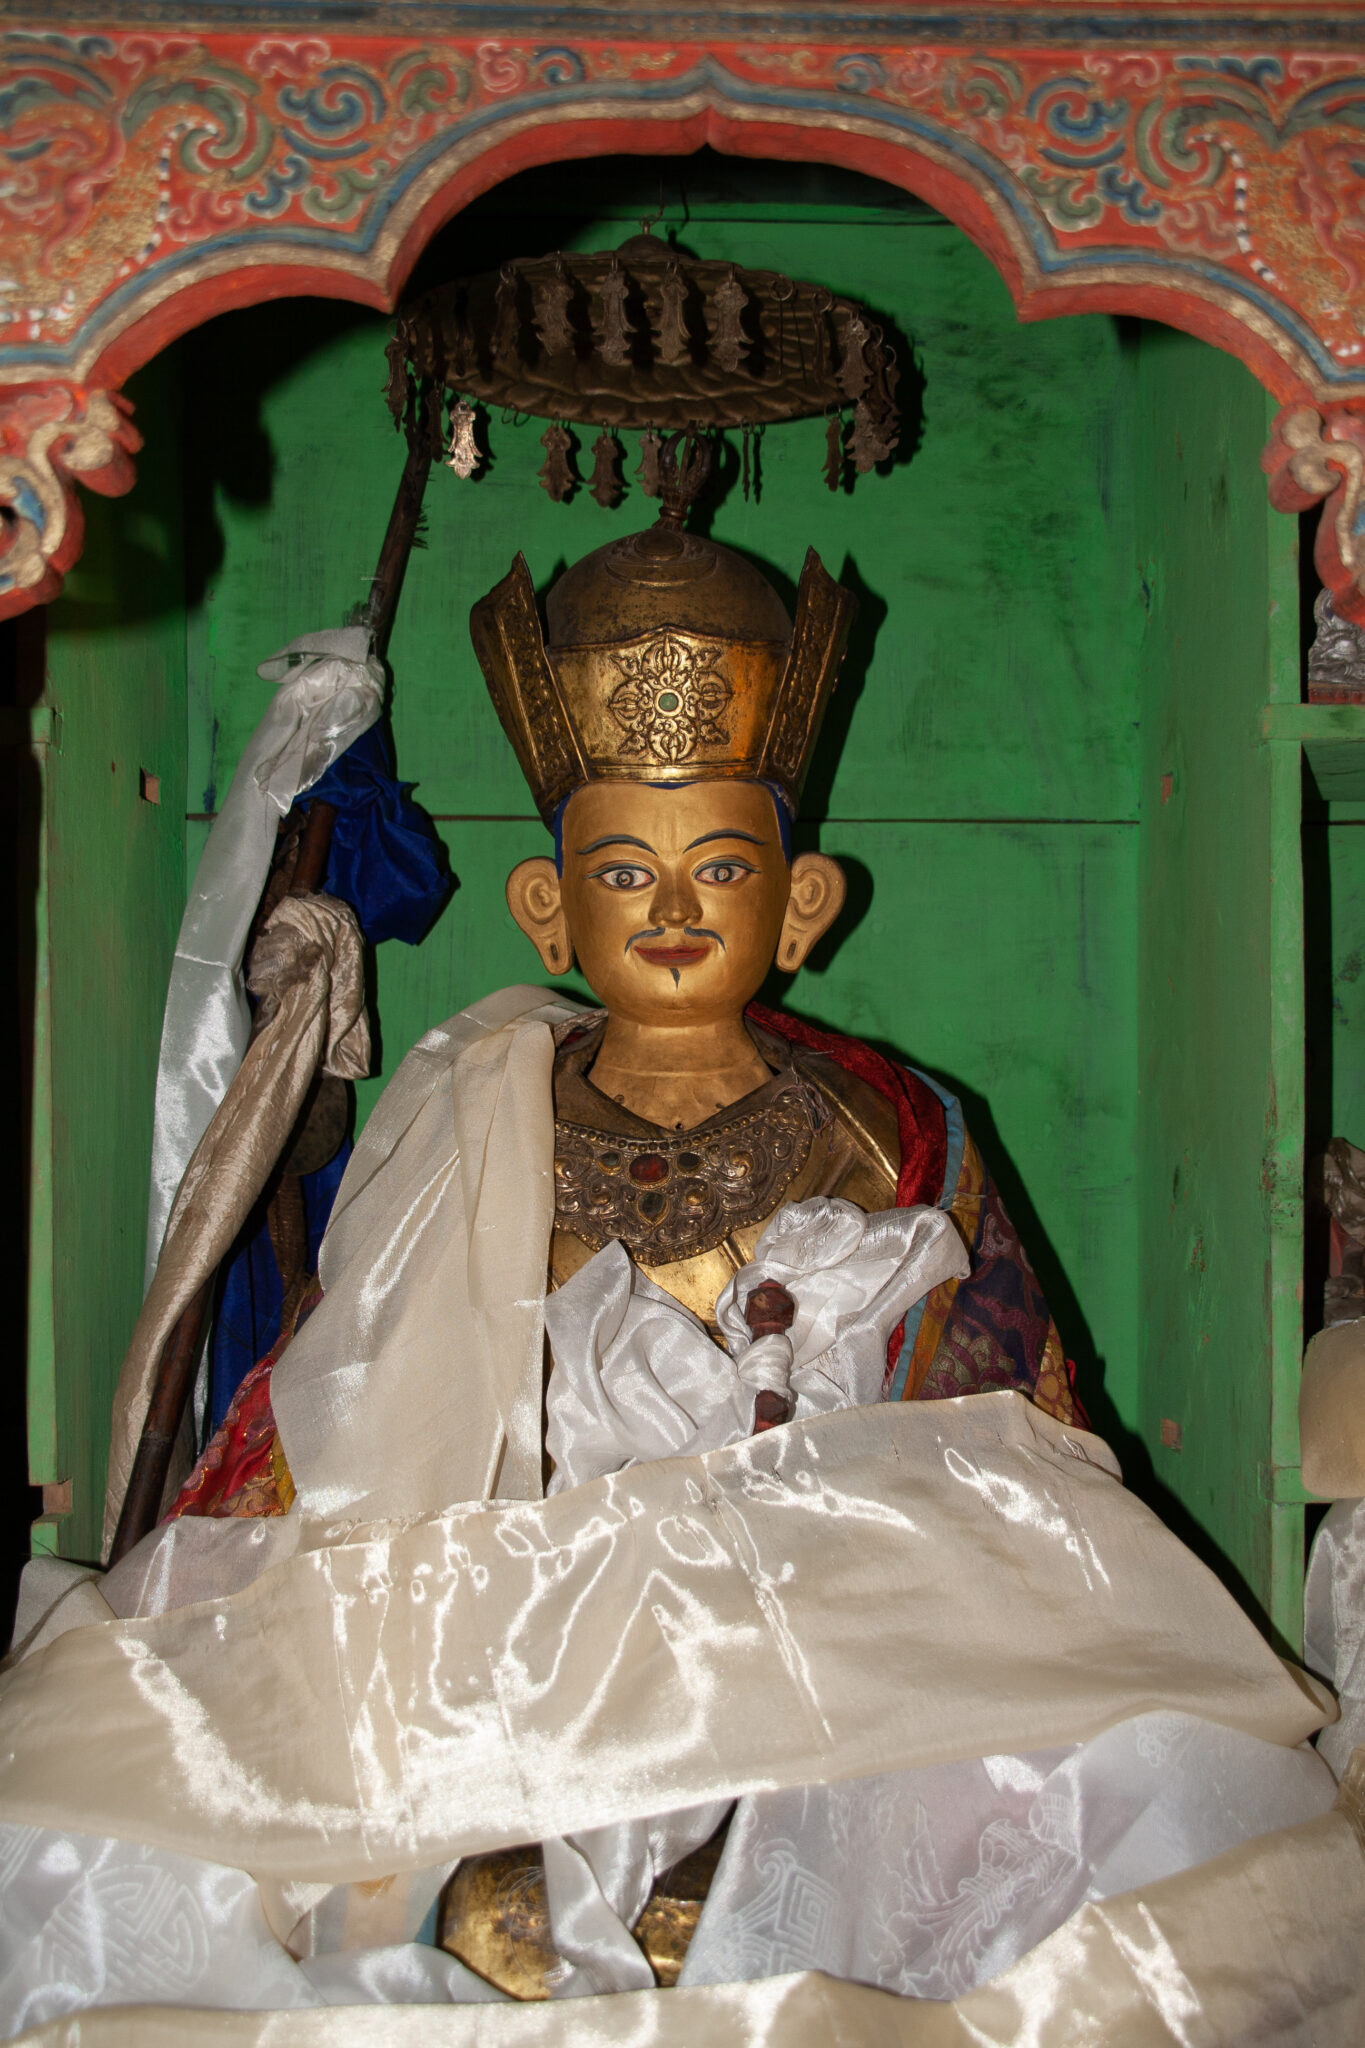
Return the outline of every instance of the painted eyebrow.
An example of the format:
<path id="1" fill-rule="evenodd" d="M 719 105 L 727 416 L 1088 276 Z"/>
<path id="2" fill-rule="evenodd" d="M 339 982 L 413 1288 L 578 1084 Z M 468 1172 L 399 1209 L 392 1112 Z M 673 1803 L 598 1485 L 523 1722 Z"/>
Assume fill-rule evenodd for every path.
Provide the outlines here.
<path id="1" fill-rule="evenodd" d="M 761 847 L 767 844 L 765 840 L 742 831 L 729 829 L 711 832 L 690 843 L 684 851 L 690 851 L 700 846 L 717 840 L 738 839 Z"/>
<path id="2" fill-rule="evenodd" d="M 635 847 L 654 855 L 656 850 L 640 839 L 626 835 L 606 835 L 575 851 L 581 856 L 587 856 L 609 845 L 626 845 Z"/>

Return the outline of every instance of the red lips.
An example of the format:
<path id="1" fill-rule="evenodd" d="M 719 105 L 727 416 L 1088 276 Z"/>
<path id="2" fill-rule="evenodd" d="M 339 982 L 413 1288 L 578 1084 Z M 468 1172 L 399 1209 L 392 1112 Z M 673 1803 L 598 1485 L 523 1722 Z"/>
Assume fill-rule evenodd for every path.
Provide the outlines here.
<path id="1" fill-rule="evenodd" d="M 637 946 L 634 950 L 647 960 L 665 967 L 676 967 L 691 964 L 705 957 L 708 947 L 692 945 L 666 947 Z"/>

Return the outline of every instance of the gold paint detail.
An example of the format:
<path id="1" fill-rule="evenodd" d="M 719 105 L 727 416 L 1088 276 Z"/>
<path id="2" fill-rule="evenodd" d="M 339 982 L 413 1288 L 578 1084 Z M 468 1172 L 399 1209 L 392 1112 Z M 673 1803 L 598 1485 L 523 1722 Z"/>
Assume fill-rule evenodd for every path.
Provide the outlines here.
<path id="1" fill-rule="evenodd" d="M 562 1961 L 552 1946 L 542 1855 L 539 1844 L 468 1857 L 460 1863 L 441 1896 L 438 1914 L 438 1945 L 488 1982 L 520 2002 L 548 2000 Z M 656 1881 L 648 1903 L 632 1931 L 661 1988 L 675 1986 L 722 1853 L 728 1819 L 712 1838 Z"/>
<path id="2" fill-rule="evenodd" d="M 633 759 L 644 755 L 671 765 L 690 759 L 700 745 L 725 746 L 730 733 L 722 717 L 734 694 L 718 667 L 724 648 L 664 630 L 636 650 L 610 654 L 610 659 L 623 679 L 608 699 L 610 711 L 623 731 L 622 755 Z"/>
<path id="3" fill-rule="evenodd" d="M 586 779 L 586 770 L 546 650 L 529 571 L 523 556 L 518 554 L 509 575 L 471 609 L 470 635 L 499 718 L 523 773 L 547 817 L 569 793 Z"/>
<path id="4" fill-rule="evenodd" d="M 809 549 L 802 569 L 790 655 L 774 701 L 760 775 L 786 789 L 800 788 L 839 671 L 857 609 L 856 599 L 827 573 L 814 549 Z"/>
<path id="5" fill-rule="evenodd" d="M 279 1433 L 277 1428 L 271 1443 L 271 1469 L 281 1514 L 287 1514 L 295 1501 L 296 1489 L 285 1455 Z"/>
<path id="6" fill-rule="evenodd" d="M 811 549 L 803 567 L 794 627 L 771 586 L 733 551 L 688 535 L 664 535 L 682 554 L 662 555 L 655 530 L 596 551 L 562 575 L 547 598 L 548 636 L 541 626 L 529 573 L 521 555 L 507 577 L 472 608 L 471 634 L 490 694 L 543 817 L 549 822 L 565 797 L 585 783 L 624 780 L 659 784 L 737 778 L 774 783 L 794 813 L 856 610 L 856 600 L 829 576 Z"/>
<path id="7" fill-rule="evenodd" d="M 816 1100 L 817 1123 L 804 1158 L 770 1194 L 768 1207 L 731 1219 L 716 1242 L 669 1260 L 657 1241 L 646 1245 L 636 1261 L 647 1277 L 696 1316 L 714 1334 L 714 1305 L 721 1290 L 753 1253 L 759 1236 L 782 1203 L 836 1195 L 872 1212 L 894 1205 L 899 1156 L 896 1110 L 869 1085 L 821 1055 L 795 1048 L 770 1034 L 752 1028 L 755 1045 L 775 1072 L 763 1090 L 736 1107 L 750 1111 L 798 1078 Z M 698 1133 L 670 1134 L 602 1098 L 585 1078 L 600 1038 L 600 1022 L 585 1032 L 579 1026 L 557 1051 L 554 1082 L 557 1119 L 579 1128 L 590 1127 L 605 1145 L 618 1148 L 624 1139 L 658 1152 L 660 1139 L 671 1140 L 684 1150 Z M 589 1260 L 600 1244 L 587 1242 L 580 1225 L 557 1212 L 551 1247 L 550 1286 L 560 1287 Z"/>
<path id="8" fill-rule="evenodd" d="M 551 1976 L 561 1962 L 551 1943 L 542 1856 L 538 1845 L 467 1857 L 461 1861 L 440 1898 L 438 1944 L 476 1974 L 513 1998 L 528 2002 L 549 1999 Z"/>

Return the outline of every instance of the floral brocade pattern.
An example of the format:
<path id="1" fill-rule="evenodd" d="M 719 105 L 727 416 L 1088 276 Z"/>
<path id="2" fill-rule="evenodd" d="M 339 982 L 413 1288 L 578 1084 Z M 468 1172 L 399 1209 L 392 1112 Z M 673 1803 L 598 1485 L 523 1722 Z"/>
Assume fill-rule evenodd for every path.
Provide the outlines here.
<path id="1" fill-rule="evenodd" d="M 270 1396 L 272 1368 L 323 1297 L 321 1285 L 314 1281 L 274 1346 L 244 1378 L 221 1424 L 164 1519 L 170 1520 L 187 1514 L 224 1519 L 285 1515 L 294 1499 L 294 1485 L 279 1442 Z"/>
<path id="2" fill-rule="evenodd" d="M 1017 1388 L 1062 1422 L 1084 1426 L 1084 1417 L 1072 1389 L 1068 1366 L 1041 1287 L 988 1168 L 983 1170 L 978 1216 L 971 1244 L 972 1271 L 956 1284 L 925 1376 L 915 1398 L 943 1399 L 996 1389 Z"/>

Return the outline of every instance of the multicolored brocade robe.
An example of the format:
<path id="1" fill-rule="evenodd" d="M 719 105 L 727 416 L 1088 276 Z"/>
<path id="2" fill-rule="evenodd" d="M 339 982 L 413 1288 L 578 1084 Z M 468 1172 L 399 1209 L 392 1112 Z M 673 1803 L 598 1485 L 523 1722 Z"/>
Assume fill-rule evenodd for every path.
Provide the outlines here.
<path id="1" fill-rule="evenodd" d="M 818 1029 L 785 1013 L 750 1005 L 754 1023 L 832 1059 L 876 1088 L 896 1108 L 902 1149 L 897 1205 L 928 1202 L 947 1207 L 971 1255 L 971 1273 L 933 1289 L 893 1338 L 888 1357 L 888 1399 L 937 1399 L 1014 1387 L 1064 1423 L 1088 1426 L 1041 1287 L 981 1155 L 967 1131 L 956 1100 L 926 1076 L 892 1062 L 861 1041 Z M 314 1282 L 292 1326 L 243 1381 L 227 1414 L 167 1515 L 273 1516 L 287 1512 L 295 1494 L 270 1407 L 270 1377 L 274 1364 L 323 1296 Z"/>

